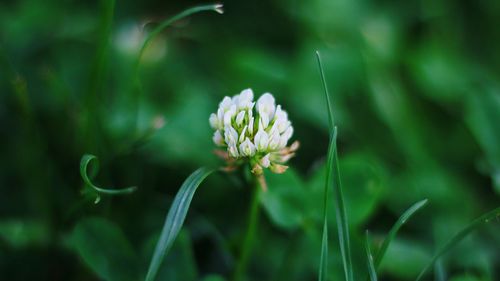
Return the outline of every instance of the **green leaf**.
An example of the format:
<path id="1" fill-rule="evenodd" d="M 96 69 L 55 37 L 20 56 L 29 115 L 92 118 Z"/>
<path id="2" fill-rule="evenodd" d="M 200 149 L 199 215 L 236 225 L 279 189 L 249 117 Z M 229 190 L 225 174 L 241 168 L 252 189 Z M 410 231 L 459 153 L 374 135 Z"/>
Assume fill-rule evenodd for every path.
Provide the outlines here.
<path id="1" fill-rule="evenodd" d="M 266 173 L 265 177 L 269 188 L 266 192 L 261 193 L 260 199 L 266 212 L 269 216 L 274 224 L 284 229 L 291 230 L 295 229 L 303 223 L 305 210 L 304 197 L 307 196 L 307 191 L 303 186 L 302 181 L 292 168 L 289 168 L 286 173 L 282 174 Z"/>
<path id="2" fill-rule="evenodd" d="M 82 156 L 80 164 L 80 173 L 85 183 L 92 188 L 97 192 L 97 197 L 94 203 L 98 203 L 100 200 L 100 193 L 110 195 L 130 194 L 138 188 L 135 186 L 129 187 L 121 189 L 110 189 L 102 188 L 98 187 L 92 183 L 89 177 L 87 172 L 88 166 L 91 161 L 95 159 L 97 162 L 97 157 L 90 154 L 86 154 Z"/>
<path id="3" fill-rule="evenodd" d="M 368 270 L 370 278 L 371 281 L 378 281 L 377 276 L 374 264 L 374 262 L 370 247 L 370 239 L 368 229 L 366 232 L 366 238 L 365 245 L 367 257 Z"/>
<path id="4" fill-rule="evenodd" d="M 317 50 L 316 54 L 322 81 L 328 109 L 330 131 L 332 135 L 330 140 L 327 167 L 327 176 L 326 185 L 328 186 L 331 182 L 330 177 L 333 173 L 334 202 L 336 213 L 338 234 L 345 276 L 346 281 L 353 281 L 353 274 L 351 254 L 350 244 L 349 229 L 348 221 L 342 191 L 342 187 L 340 179 L 340 174 L 338 162 L 338 153 L 336 143 L 337 129 L 334 122 L 333 112 L 329 95 L 319 52 Z M 327 198 L 325 198 L 325 203 L 327 203 Z M 326 216 L 326 210 L 325 212 L 325 218 Z"/>
<path id="5" fill-rule="evenodd" d="M 487 223 L 491 220 L 500 216 L 500 207 L 499 207 L 489 212 L 484 214 L 478 218 L 473 221 L 463 229 L 457 233 L 443 245 L 441 249 L 437 251 L 437 253 L 433 256 L 431 260 L 424 268 L 417 277 L 416 281 L 421 280 L 422 277 L 432 268 L 434 264 L 440 257 L 446 253 L 456 245 L 471 232 L 483 225 Z"/>
<path id="6" fill-rule="evenodd" d="M 384 240 L 382 244 L 375 257 L 374 262 L 375 268 L 378 268 L 386 252 L 389 245 L 393 241 L 397 234 L 399 230 L 408 220 L 412 215 L 426 205 L 429 200 L 425 199 L 418 202 L 413 205 L 402 214 L 393 226 L 390 231 L 388 235 Z"/>
<path id="7" fill-rule="evenodd" d="M 190 232 L 186 229 L 181 229 L 175 241 L 170 250 L 168 255 L 166 255 L 162 265 L 159 269 L 156 278 L 158 280 L 171 280 L 194 281 L 199 280 L 198 275 L 198 270 L 196 264 Z M 160 231 L 149 238 L 143 246 L 143 260 L 147 263 L 149 262 L 155 248 L 156 243 L 160 235 Z"/>
<path id="8" fill-rule="evenodd" d="M 201 280 L 204 281 L 224 281 L 227 280 L 222 277 L 223 276 L 218 275 L 209 275 L 205 277 Z"/>
<path id="9" fill-rule="evenodd" d="M 484 91 L 471 93 L 466 103 L 467 107 L 466 123 L 484 152 L 484 157 L 487 159 L 488 165 L 485 170 L 491 175 L 496 192 L 500 195 L 500 147 L 498 144 L 500 141 L 500 94 L 499 96 L 500 89 L 493 88 L 495 89 L 488 89 Z"/>
<path id="10" fill-rule="evenodd" d="M 410 240 L 399 236 L 392 241 L 391 246 L 387 250 L 385 257 L 378 270 L 379 274 L 385 273 L 397 280 L 409 280 L 418 274 L 423 266 L 427 263 L 431 256 L 431 255 L 422 244 L 415 240 Z"/>
<path id="11" fill-rule="evenodd" d="M 343 156 L 339 164 L 342 168 L 342 179 L 344 186 L 350 187 L 343 190 L 345 203 L 348 208 L 349 223 L 351 228 L 357 228 L 365 226 L 368 220 L 375 213 L 377 208 L 382 202 L 383 191 L 387 187 L 385 170 L 381 167 L 381 163 L 368 153 L 352 152 Z M 315 220 L 322 216 L 317 214 L 319 213 L 317 203 L 319 199 L 317 198 L 319 193 L 323 194 L 323 190 L 325 182 L 326 168 L 326 162 L 316 168 L 307 185 L 314 194 L 309 194 L 308 199 L 314 200 L 310 204 L 308 211 L 310 214 L 313 210 Z M 332 216 L 329 216 L 329 223 L 336 223 Z"/>
<path id="12" fill-rule="evenodd" d="M 121 230 L 113 223 L 101 218 L 87 218 L 78 222 L 73 231 L 70 240 L 77 253 L 99 278 L 106 280 L 115 281 L 137 280 L 138 276 L 137 265 L 137 259 L 132 247 Z"/>
<path id="13" fill-rule="evenodd" d="M 206 168 L 200 168 L 194 172 L 185 180 L 176 196 L 168 213 L 159 239 L 156 246 L 146 277 L 145 281 L 151 281 L 155 280 L 158 271 L 165 256 L 168 252 L 176 238 L 183 224 L 193 197 L 195 192 L 204 179 L 214 171 Z"/>
<path id="14" fill-rule="evenodd" d="M 19 249 L 32 246 L 44 246 L 50 244 L 50 233 L 49 226 L 45 223 L 43 221 L 31 219 L 24 219 L 22 220 L 9 218 L 11 219 L 4 219 L 0 221 L 0 241 L 14 248 Z"/>

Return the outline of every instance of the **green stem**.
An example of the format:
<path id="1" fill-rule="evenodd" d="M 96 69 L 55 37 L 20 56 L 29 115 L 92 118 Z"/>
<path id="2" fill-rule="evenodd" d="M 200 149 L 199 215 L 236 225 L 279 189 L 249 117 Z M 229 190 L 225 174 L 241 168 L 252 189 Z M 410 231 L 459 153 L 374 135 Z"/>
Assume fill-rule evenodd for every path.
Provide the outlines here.
<path id="1" fill-rule="evenodd" d="M 255 180 L 252 186 L 253 190 L 252 199 L 250 207 L 248 221 L 248 225 L 244 239 L 243 243 L 243 247 L 233 276 L 233 281 L 241 281 L 242 277 L 246 271 L 253 246 L 256 234 L 257 227 L 259 218 L 259 201 L 261 189 Z"/>

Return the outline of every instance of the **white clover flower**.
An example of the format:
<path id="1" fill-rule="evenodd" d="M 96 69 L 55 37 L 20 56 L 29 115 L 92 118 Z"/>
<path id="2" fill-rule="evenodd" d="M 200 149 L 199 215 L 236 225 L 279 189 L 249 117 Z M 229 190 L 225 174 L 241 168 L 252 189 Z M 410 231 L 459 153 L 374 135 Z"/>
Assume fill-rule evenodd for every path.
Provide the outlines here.
<path id="1" fill-rule="evenodd" d="M 291 146 L 286 147 L 293 134 L 293 128 L 286 111 L 276 104 L 274 97 L 269 93 L 264 94 L 254 103 L 254 92 L 250 89 L 245 89 L 239 94 L 232 97 L 226 97 L 220 102 L 217 112 L 210 115 L 209 120 L 210 125 L 214 130 L 213 141 L 218 146 L 227 148 L 225 153 L 220 153 L 228 162 L 228 169 L 242 163 L 246 160 L 250 162 L 254 174 L 261 176 L 265 167 L 276 173 L 282 173 L 288 168 L 283 164 L 293 157 L 298 147 L 298 142 L 294 142 Z"/>

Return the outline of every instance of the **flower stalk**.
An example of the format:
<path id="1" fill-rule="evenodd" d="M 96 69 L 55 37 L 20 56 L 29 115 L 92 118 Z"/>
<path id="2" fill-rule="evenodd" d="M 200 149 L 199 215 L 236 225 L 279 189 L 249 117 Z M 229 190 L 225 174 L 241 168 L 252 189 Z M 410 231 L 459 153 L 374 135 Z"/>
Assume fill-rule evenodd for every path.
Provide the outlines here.
<path id="1" fill-rule="evenodd" d="M 248 217 L 248 223 L 247 228 L 243 242 L 243 244 L 237 264 L 233 277 L 233 281 L 240 281 L 246 272 L 256 236 L 259 217 L 259 206 L 261 190 L 262 188 L 257 187 L 260 185 L 259 181 L 252 177 L 251 183 L 252 189 L 252 197 Z"/>

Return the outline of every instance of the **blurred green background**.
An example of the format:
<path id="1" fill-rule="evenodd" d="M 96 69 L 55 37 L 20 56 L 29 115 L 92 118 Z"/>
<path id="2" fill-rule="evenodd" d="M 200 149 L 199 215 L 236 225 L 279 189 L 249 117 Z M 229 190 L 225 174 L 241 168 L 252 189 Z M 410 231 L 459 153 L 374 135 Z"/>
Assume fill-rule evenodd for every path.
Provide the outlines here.
<path id="1" fill-rule="evenodd" d="M 288 112 L 301 147 L 288 172 L 282 175 L 267 175 L 269 191 L 263 195 L 257 239 L 247 276 L 247 280 L 316 280 L 320 254 L 325 156 L 328 144 L 327 113 L 314 51 L 321 51 L 339 130 L 340 164 L 354 251 L 354 264 L 359 273 L 366 270 L 363 242 L 364 231 L 369 228 L 376 242 L 381 241 L 402 212 L 415 202 L 428 197 L 429 204 L 405 225 L 385 256 L 379 275 L 382 280 L 414 280 L 436 249 L 474 218 L 500 204 L 500 2 L 495 0 L 475 1 L 292 0 L 252 1 L 227 1 L 222 15 L 207 11 L 177 22 L 154 39 L 140 63 L 141 95 L 134 88 L 134 65 L 142 40 L 156 23 L 200 2 L 188 1 L 137 1 L 20 0 L 0 2 L 0 280 L 142 280 L 171 201 L 185 178 L 197 167 L 222 165 L 210 151 L 214 148 L 208 117 L 225 95 L 233 95 L 250 86 L 257 95 L 270 91 Z M 234 269 L 243 238 L 251 192 L 239 173 L 212 175 L 198 190 L 180 236 L 164 263 L 158 280 L 228 280 Z M 429 274 L 427 280 L 500 280 L 500 226 L 495 221 L 472 234 L 438 263 L 437 275 Z M 79 174 L 79 161 L 84 152 L 98 155 L 101 167 L 94 180 L 98 185 L 118 188 L 137 184 L 139 188 L 134 194 L 112 197 L 104 196 L 98 205 L 81 193 L 84 186 Z M 329 280 L 341 280 L 343 275 L 333 212 L 331 205 Z M 366 280 L 358 274 L 355 280 Z"/>

